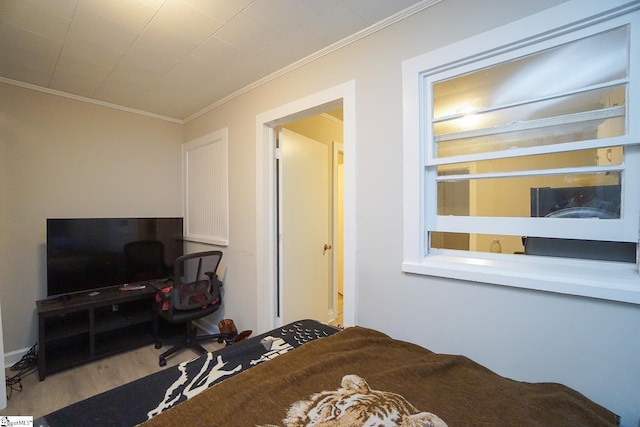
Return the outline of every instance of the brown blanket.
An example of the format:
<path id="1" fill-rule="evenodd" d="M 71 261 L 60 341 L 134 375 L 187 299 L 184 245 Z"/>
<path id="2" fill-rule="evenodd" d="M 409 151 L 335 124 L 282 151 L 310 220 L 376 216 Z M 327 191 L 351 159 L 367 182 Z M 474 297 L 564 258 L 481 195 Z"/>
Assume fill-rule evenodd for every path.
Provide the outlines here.
<path id="1" fill-rule="evenodd" d="M 437 354 L 415 345 L 392 339 L 381 333 L 369 329 L 354 327 L 312 342 L 218 384 L 187 401 L 144 423 L 143 427 L 185 425 L 196 426 L 316 425 L 321 418 L 332 421 L 321 425 L 355 425 L 354 420 L 397 418 L 395 423 L 384 422 L 379 425 L 438 425 L 442 421 L 449 426 L 617 426 L 616 416 L 572 389 L 558 384 L 546 383 L 531 384 L 503 378 L 465 357 Z M 377 414 L 364 414 L 361 407 L 356 408 L 354 400 L 366 400 L 374 392 L 388 397 L 393 403 L 370 403 L 367 411 Z M 427 421 L 412 421 L 383 413 L 393 410 L 392 405 Z M 303 411 L 308 415 L 303 423 L 294 423 L 294 415 Z M 350 418 L 339 419 L 350 411 Z"/>

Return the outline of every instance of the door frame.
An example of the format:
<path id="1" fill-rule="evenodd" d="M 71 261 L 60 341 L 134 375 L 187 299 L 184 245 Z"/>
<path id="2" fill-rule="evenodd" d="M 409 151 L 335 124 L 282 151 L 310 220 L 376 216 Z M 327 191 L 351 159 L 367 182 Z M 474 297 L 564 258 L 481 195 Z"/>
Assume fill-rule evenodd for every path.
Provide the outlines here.
<path id="1" fill-rule="evenodd" d="M 338 285 L 339 281 L 338 272 L 338 267 L 340 260 L 344 258 L 340 253 L 344 248 L 344 244 L 338 244 L 341 235 L 338 231 L 339 221 L 340 201 L 344 202 L 344 197 L 339 198 L 339 183 L 340 183 L 338 170 L 339 164 L 338 160 L 341 153 L 343 156 L 343 171 L 344 169 L 344 144 L 339 142 L 333 141 L 331 145 L 331 197 L 331 242 L 333 246 L 331 265 L 330 295 L 331 309 L 331 317 L 335 320 L 339 312 L 338 295 Z M 344 189 L 344 184 L 341 188 Z"/>
<path id="2" fill-rule="evenodd" d="M 346 327 L 356 325 L 357 299 L 357 289 L 355 263 L 356 259 L 356 194 L 355 190 L 356 150 L 355 102 L 356 96 L 354 80 L 310 95 L 256 115 L 256 252 L 257 310 L 257 332 L 262 333 L 279 326 L 276 308 L 277 296 L 277 247 L 276 224 L 275 151 L 275 127 L 342 106 L 343 110 L 344 158 L 344 291 L 344 303 L 343 322 Z"/>

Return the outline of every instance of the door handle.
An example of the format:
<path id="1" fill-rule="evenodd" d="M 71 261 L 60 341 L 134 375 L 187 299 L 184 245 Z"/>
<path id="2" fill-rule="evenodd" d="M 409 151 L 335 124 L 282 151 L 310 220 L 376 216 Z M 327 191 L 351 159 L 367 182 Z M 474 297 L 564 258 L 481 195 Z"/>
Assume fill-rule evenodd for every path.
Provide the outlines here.
<path id="1" fill-rule="evenodd" d="M 323 249 L 323 256 L 326 252 L 326 251 L 331 249 L 333 247 L 329 244 L 326 244 L 325 242 Z"/>

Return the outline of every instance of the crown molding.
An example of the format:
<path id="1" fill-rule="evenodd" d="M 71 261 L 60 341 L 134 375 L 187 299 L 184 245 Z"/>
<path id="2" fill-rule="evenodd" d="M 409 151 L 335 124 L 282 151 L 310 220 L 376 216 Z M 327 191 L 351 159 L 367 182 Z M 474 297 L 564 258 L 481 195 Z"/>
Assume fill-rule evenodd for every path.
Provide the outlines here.
<path id="1" fill-rule="evenodd" d="M 384 29 L 421 11 L 437 4 L 445 0 L 423 0 L 362 30 L 287 66 L 240 89 L 232 93 L 199 111 L 183 119 L 174 118 L 103 101 L 93 99 L 65 92 L 1 77 L 0 82 L 15 86 L 63 97 L 75 100 L 131 113 L 179 124 L 184 124 L 195 119 L 212 110 L 236 98 L 303 66 L 312 62 L 368 36 Z"/>
<path id="2" fill-rule="evenodd" d="M 184 119 L 185 123 L 193 120 L 233 99 L 305 65 L 314 61 L 370 35 L 382 30 L 419 12 L 445 0 L 423 0 L 395 14 L 341 40 L 285 67 L 255 82 L 240 89 Z"/>
<path id="3" fill-rule="evenodd" d="M 3 83 L 32 90 L 63 97 L 100 106 L 132 113 L 179 124 L 185 124 L 184 120 L 179 119 L 132 108 L 107 102 L 93 99 L 77 95 L 32 84 L 9 79 L 4 77 L 0 77 L 0 83 Z"/>

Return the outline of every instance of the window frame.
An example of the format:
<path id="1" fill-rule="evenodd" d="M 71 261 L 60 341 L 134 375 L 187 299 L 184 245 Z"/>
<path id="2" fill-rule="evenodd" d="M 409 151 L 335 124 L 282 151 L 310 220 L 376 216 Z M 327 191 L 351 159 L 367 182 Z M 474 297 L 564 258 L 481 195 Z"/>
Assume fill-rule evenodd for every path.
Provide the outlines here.
<path id="1" fill-rule="evenodd" d="M 534 15 L 425 54 L 403 61 L 404 135 L 403 139 L 404 179 L 404 234 L 402 272 L 591 297 L 640 304 L 640 277 L 637 264 L 548 257 L 525 256 L 437 249 L 428 249 L 429 221 L 440 219 L 455 223 L 457 219 L 435 216 L 437 193 L 429 189 L 430 183 L 436 181 L 436 165 L 467 161 L 469 156 L 435 158 L 425 141 L 433 141 L 431 122 L 423 118 L 432 117 L 424 82 L 426 76 L 454 72 L 458 75 L 462 66 L 471 71 L 521 56 L 525 52 L 535 52 L 626 24 L 630 25 L 630 51 L 640 45 L 640 6 L 633 2 L 618 0 L 604 5 L 573 0 Z M 640 85 L 640 59 L 630 55 L 627 97 L 626 135 L 601 140 L 567 144 L 553 150 L 566 151 L 581 148 L 596 148 L 625 145 L 625 167 L 637 176 L 640 171 L 640 146 L 634 144 L 640 143 L 640 120 L 630 120 L 639 114 L 640 90 L 633 84 Z M 633 230 L 637 238 L 640 198 L 630 196 L 638 193 L 640 186 L 626 177 L 622 197 L 626 212 L 631 212 L 635 222 L 630 228 L 628 221 L 615 220 L 615 231 L 607 230 L 603 235 L 621 237 Z M 520 232 L 519 226 L 533 219 L 474 218 L 481 220 L 497 234 L 508 234 L 505 230 Z M 536 154 L 537 148 L 518 149 L 518 155 Z M 511 157 L 513 153 L 488 153 L 488 158 Z M 561 227 L 563 219 L 551 220 L 553 227 Z"/>

